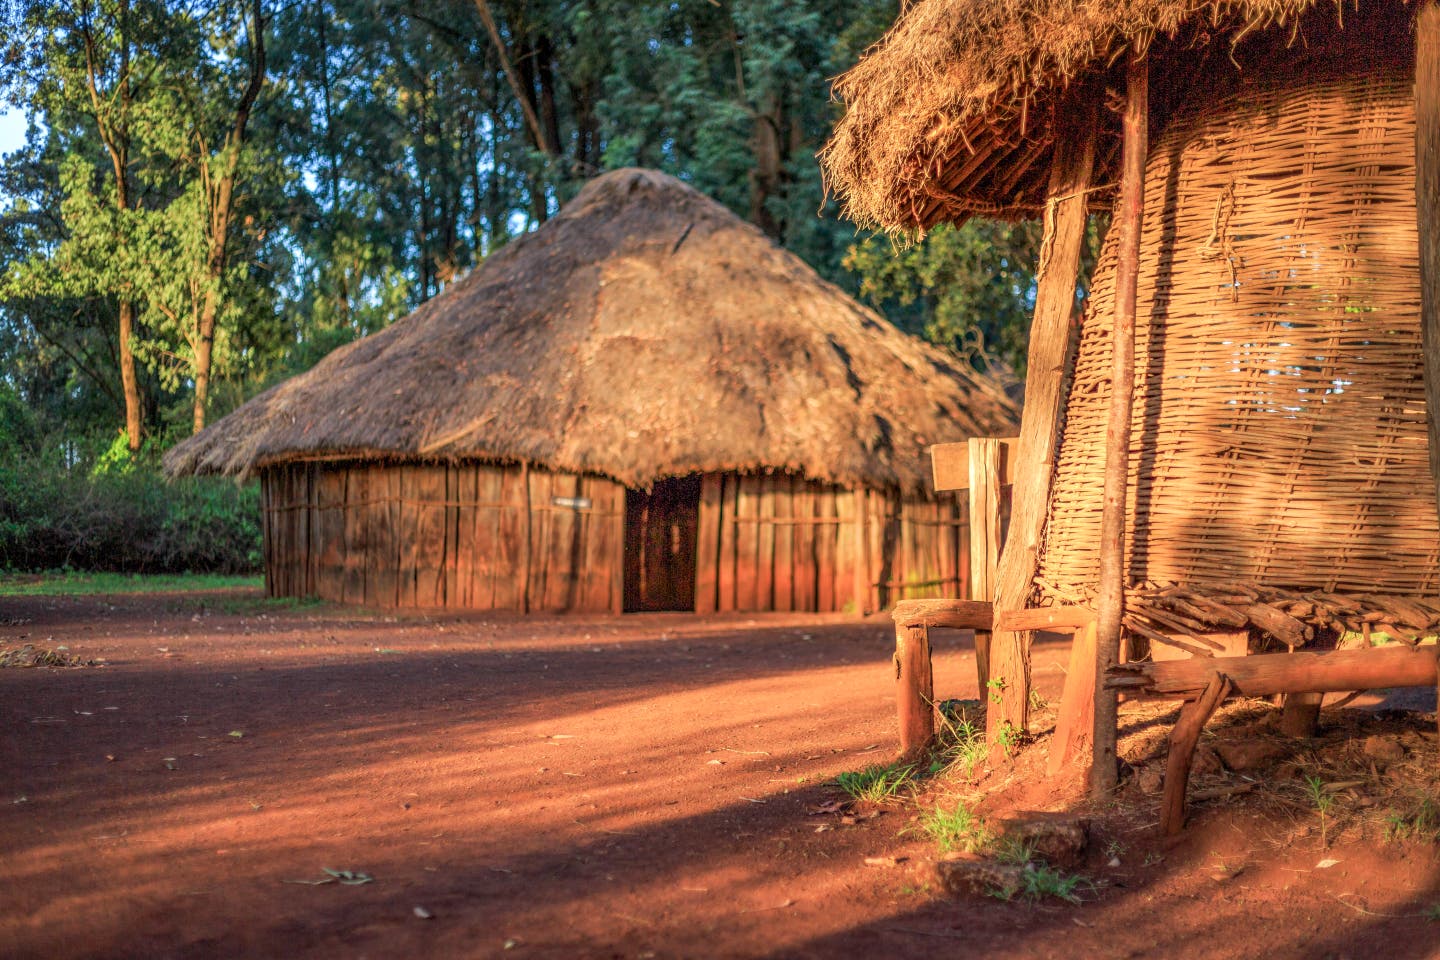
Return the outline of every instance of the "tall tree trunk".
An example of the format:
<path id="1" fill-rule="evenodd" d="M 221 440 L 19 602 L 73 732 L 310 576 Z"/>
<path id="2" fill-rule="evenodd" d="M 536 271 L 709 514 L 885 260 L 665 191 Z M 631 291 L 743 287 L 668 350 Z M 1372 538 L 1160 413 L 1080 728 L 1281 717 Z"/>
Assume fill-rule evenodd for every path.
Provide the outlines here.
<path id="1" fill-rule="evenodd" d="M 133 301 L 123 298 L 119 303 L 119 334 L 118 353 L 124 399 L 127 445 L 131 452 L 139 451 L 141 442 L 142 418 L 141 399 L 132 345 L 134 310 Z"/>
<path id="2" fill-rule="evenodd" d="M 197 324 L 194 363 L 194 382 L 193 428 L 196 433 L 204 429 L 216 329 L 222 296 L 230 227 L 234 212 L 234 193 L 246 138 L 249 118 L 264 82 L 266 65 L 262 0 L 252 0 L 249 25 L 250 43 L 250 76 L 236 108 L 233 122 L 220 157 L 219 176 L 211 176 L 209 169 L 210 158 L 202 157 L 201 164 L 209 207 L 208 244 L 205 291 Z"/>

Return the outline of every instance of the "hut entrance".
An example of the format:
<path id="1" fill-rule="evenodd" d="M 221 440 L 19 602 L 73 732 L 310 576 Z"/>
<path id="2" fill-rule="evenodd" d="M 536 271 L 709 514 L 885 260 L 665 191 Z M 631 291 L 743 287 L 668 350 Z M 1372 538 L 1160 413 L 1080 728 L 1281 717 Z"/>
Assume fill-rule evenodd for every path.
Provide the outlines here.
<path id="1" fill-rule="evenodd" d="M 649 492 L 631 489 L 626 491 L 625 584 L 624 607 L 625 612 L 693 611 L 695 607 L 697 556 L 696 543 L 702 480 L 700 474 L 657 481 Z"/>

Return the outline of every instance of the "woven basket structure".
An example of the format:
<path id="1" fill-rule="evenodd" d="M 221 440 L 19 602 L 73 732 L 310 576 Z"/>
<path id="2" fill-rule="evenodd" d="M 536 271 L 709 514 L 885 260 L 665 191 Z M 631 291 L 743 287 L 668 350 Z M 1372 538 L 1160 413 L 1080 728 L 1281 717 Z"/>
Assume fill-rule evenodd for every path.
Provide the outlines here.
<path id="1" fill-rule="evenodd" d="M 1177 583 L 1216 595 L 1234 595 L 1238 584 L 1274 588 L 1286 603 L 1300 603 L 1295 592 L 1348 596 L 1346 624 L 1386 619 L 1373 609 L 1407 609 L 1417 629 L 1434 624 L 1440 607 L 1399 600 L 1435 596 L 1440 584 L 1440 528 L 1428 466 L 1415 197 L 1413 67 L 1379 53 L 1359 76 L 1350 64 L 1313 62 L 1265 77 L 1251 75 L 1224 97 L 1194 98 L 1153 140 L 1148 163 L 1137 316 L 1136 385 L 1127 512 L 1127 578 L 1133 587 Z M 1112 230 L 1097 269 L 1069 392 L 1040 567 L 1039 594 L 1058 603 L 1089 599 L 1097 581 L 1117 238 Z"/>

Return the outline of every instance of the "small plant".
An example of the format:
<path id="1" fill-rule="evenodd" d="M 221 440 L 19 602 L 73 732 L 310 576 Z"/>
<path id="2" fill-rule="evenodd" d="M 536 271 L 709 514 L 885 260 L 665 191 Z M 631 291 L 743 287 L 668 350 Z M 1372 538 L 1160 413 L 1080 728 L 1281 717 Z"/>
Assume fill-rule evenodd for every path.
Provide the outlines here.
<path id="1" fill-rule="evenodd" d="M 1029 705 L 1031 710 L 1036 712 L 1043 711 L 1048 705 L 1048 701 L 1039 694 L 1038 690 L 1032 688 L 1029 695 Z"/>
<path id="2" fill-rule="evenodd" d="M 1020 734 L 1007 720 L 1001 726 L 996 735 L 996 742 L 1004 751 L 1007 758 L 1012 758 L 1020 742 Z"/>
<path id="3" fill-rule="evenodd" d="M 1440 902 L 1436 902 L 1429 907 L 1426 913 L 1426 918 L 1431 922 L 1440 922 Z"/>
<path id="4" fill-rule="evenodd" d="M 835 784 L 853 799 L 879 803 L 892 801 L 905 789 L 914 783 L 914 765 L 891 764 L 887 765 L 873 765 L 860 771 L 842 773 L 835 778 Z"/>
<path id="5" fill-rule="evenodd" d="M 968 718 L 953 720 L 942 714 L 942 754 L 950 762 L 960 765 L 964 777 L 968 779 L 972 778 L 976 769 L 982 764 L 986 757 L 986 748 L 982 730 Z"/>
<path id="6" fill-rule="evenodd" d="M 1076 892 L 1082 886 L 1094 887 L 1092 883 L 1081 875 L 1067 875 L 1043 863 L 1028 865 L 1015 883 L 995 887 L 988 891 L 989 895 L 1008 903 L 1019 895 L 1030 901 L 1038 901 L 1046 897 L 1055 897 L 1073 904 L 1082 902 Z"/>
<path id="7" fill-rule="evenodd" d="M 1412 839 L 1433 842 L 1440 841 L 1440 805 L 1428 796 L 1421 795 L 1410 811 L 1391 811 L 1386 817 L 1385 841 L 1390 842 Z"/>
<path id="8" fill-rule="evenodd" d="M 1004 692 L 1006 688 L 1006 681 L 1002 678 L 992 678 L 986 681 L 986 686 L 990 702 L 999 705 L 1002 701 Z"/>
<path id="9" fill-rule="evenodd" d="M 1321 834 L 1321 845 L 1322 849 L 1328 848 L 1328 827 L 1329 813 L 1334 803 L 1335 797 L 1326 791 L 1323 779 L 1318 776 L 1306 776 L 1306 793 L 1315 807 L 1320 820 Z"/>
<path id="10" fill-rule="evenodd" d="M 1028 865 L 1034 857 L 1034 849 L 1030 844 L 1015 836 L 1006 835 L 999 838 L 993 845 L 993 856 L 998 862 L 1019 865 Z"/>
<path id="11" fill-rule="evenodd" d="M 957 802 L 952 811 L 938 804 L 933 811 L 922 815 L 919 821 L 919 828 L 936 843 L 941 853 L 959 849 L 968 852 L 976 852 L 993 841 L 993 836 L 983 820 L 975 814 L 962 802 Z"/>

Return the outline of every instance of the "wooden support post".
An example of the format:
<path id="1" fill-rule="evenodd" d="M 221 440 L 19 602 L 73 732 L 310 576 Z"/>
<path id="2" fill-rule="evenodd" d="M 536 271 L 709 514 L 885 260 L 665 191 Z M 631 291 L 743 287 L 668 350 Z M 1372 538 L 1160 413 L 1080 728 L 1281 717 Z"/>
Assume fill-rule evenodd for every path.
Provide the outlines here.
<path id="1" fill-rule="evenodd" d="M 1280 723 L 1280 732 L 1286 736 L 1296 738 L 1310 738 L 1316 736 L 1323 697 L 1323 693 L 1303 692 L 1285 694 Z"/>
<path id="2" fill-rule="evenodd" d="M 897 708 L 901 753 L 904 757 L 915 757 L 928 748 L 935 735 L 933 676 L 928 630 L 925 625 L 908 625 L 897 621 L 894 661 L 897 685 Z"/>
<path id="3" fill-rule="evenodd" d="M 1097 611 L 1093 753 L 1090 780 L 1092 798 L 1105 799 L 1113 790 L 1117 782 L 1116 747 L 1118 696 L 1102 684 L 1105 672 L 1119 660 L 1123 615 L 1126 491 L 1128 476 L 1134 377 L 1134 348 L 1140 241 L 1144 212 L 1144 170 L 1148 144 L 1148 62 L 1142 53 L 1132 51 L 1127 76 L 1127 98 L 1123 121 L 1122 170 L 1117 225 L 1119 233 L 1112 346 L 1112 370 L 1107 428 Z"/>
<path id="4" fill-rule="evenodd" d="M 971 600 L 993 602 L 1000 543 L 1000 484 L 1002 444 L 997 438 L 970 438 L 968 442 L 969 499 L 970 595 Z M 991 631 L 975 631 L 975 650 L 979 697 L 985 700 L 990 673 Z"/>
<path id="5" fill-rule="evenodd" d="M 1222 674 L 1214 673 L 1210 678 L 1204 690 L 1197 699 L 1186 702 L 1181 709 L 1180 716 L 1171 734 L 1163 791 L 1161 825 L 1163 834 L 1174 835 L 1183 828 L 1185 819 L 1186 791 L 1194 753 L 1205 724 L 1230 692 L 1230 681 Z"/>
<path id="6" fill-rule="evenodd" d="M 530 465 L 528 460 L 521 460 L 521 474 L 524 497 L 522 524 L 523 534 L 522 557 L 521 612 L 527 615 L 530 611 L 530 582 L 532 573 L 533 557 L 532 532 L 533 524 L 530 482 Z"/>
<path id="7" fill-rule="evenodd" d="M 1091 735 L 1093 731 L 1094 686 L 1096 679 L 1094 669 L 1096 627 L 1093 620 L 1075 632 L 1056 727 L 1052 739 L 1047 765 L 1047 775 L 1054 776 L 1070 763 L 1088 759 Z"/>
<path id="8" fill-rule="evenodd" d="M 1432 414 L 1429 418 L 1429 462 L 1440 502 L 1440 4 L 1435 0 L 1424 0 L 1418 6 L 1415 24 L 1416 49 L 1415 98 L 1416 120 L 1416 200 L 1421 286 L 1421 320 L 1427 406 Z"/>
<path id="9" fill-rule="evenodd" d="M 1046 516 L 1061 418 L 1063 384 L 1072 363 L 1070 327 L 1075 307 L 1075 293 L 1088 216 L 1088 192 L 1093 169 L 1101 90 L 1080 85 L 1060 111 L 1049 184 L 1035 308 L 1029 336 L 1026 396 L 1016 457 L 1010 526 L 999 560 L 995 589 L 996 610 L 1011 611 L 1026 607 L 1031 594 L 1040 539 Z M 987 735 L 991 744 L 998 744 L 1004 730 L 1027 732 L 1030 677 L 1029 632 L 995 631 L 990 644 L 990 678 L 1000 682 L 1000 703 L 987 711 Z"/>

